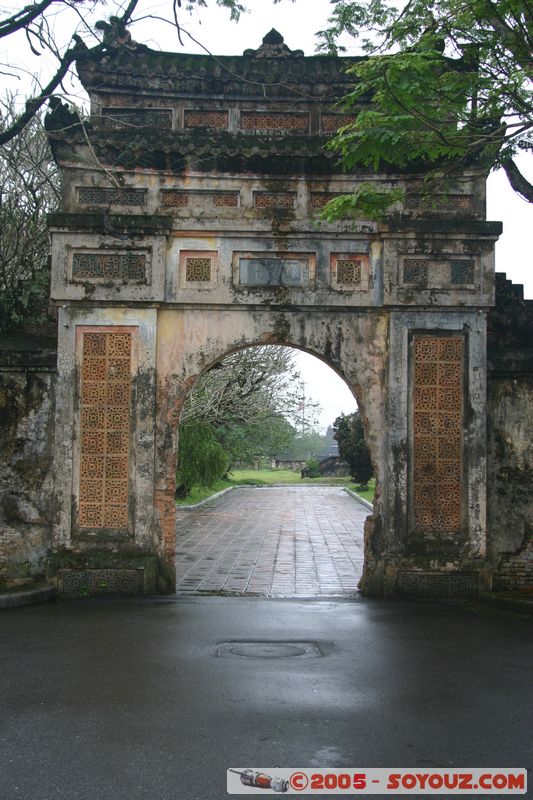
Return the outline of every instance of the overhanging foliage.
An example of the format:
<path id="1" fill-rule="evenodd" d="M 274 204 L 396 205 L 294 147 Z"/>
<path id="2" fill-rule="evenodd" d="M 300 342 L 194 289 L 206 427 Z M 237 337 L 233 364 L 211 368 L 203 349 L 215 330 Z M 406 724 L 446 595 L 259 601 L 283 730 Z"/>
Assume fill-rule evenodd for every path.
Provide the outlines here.
<path id="1" fill-rule="evenodd" d="M 512 0 L 436 0 L 430 3 L 411 0 L 399 9 L 378 0 L 364 2 L 334 1 L 334 10 L 327 28 L 319 33 L 321 50 L 335 53 L 340 52 L 339 38 L 347 34 L 359 39 L 369 58 L 350 67 L 355 89 L 344 100 L 344 110 L 354 115 L 354 121 L 340 129 L 329 145 L 337 152 L 348 171 L 361 163 L 377 169 L 395 167 L 401 170 L 408 167 L 425 174 L 425 189 L 428 193 L 448 178 L 460 178 L 467 169 L 486 174 L 493 168 L 503 167 L 513 188 L 526 200 L 533 202 L 533 188 L 516 164 L 515 157 L 522 152 L 531 152 L 533 145 L 533 96 L 532 92 L 533 8 L 529 3 Z M 336 218 L 355 209 L 377 219 L 383 215 L 384 200 L 395 202 L 398 196 L 376 198 L 377 210 L 373 214 L 368 193 L 352 199 L 353 204 L 326 209 L 325 218 Z"/>

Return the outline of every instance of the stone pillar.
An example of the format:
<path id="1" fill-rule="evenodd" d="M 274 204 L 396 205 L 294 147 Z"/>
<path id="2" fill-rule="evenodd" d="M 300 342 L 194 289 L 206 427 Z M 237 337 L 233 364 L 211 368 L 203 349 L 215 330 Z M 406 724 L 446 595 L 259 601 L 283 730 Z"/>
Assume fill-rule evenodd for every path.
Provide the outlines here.
<path id="1" fill-rule="evenodd" d="M 486 378 L 486 334 L 485 313 L 476 311 L 416 312 L 391 313 L 389 417 L 390 457 L 388 480 L 389 487 L 384 539 L 384 594 L 425 597 L 446 597 L 475 595 L 485 582 L 486 528 L 486 412 L 485 408 Z"/>
<path id="2" fill-rule="evenodd" d="M 143 309 L 127 310 L 83 309 L 62 309 L 59 320 L 58 375 L 58 400 L 56 418 L 55 480 L 57 515 L 55 524 L 53 553 L 48 562 L 48 575 L 57 579 L 60 590 L 71 595 L 103 591 L 152 592 L 157 589 L 158 561 L 153 539 L 153 485 L 155 402 L 154 368 L 155 354 L 155 311 Z"/>

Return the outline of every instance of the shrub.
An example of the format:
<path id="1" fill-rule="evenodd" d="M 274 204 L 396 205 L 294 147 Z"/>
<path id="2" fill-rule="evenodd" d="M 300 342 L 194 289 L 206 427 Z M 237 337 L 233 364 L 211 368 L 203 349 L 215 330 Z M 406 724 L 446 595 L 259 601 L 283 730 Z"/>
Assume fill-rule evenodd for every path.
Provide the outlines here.
<path id="1" fill-rule="evenodd" d="M 211 486 L 225 474 L 228 464 L 228 458 L 222 446 L 216 441 L 213 429 L 209 423 L 204 421 L 192 421 L 179 428 L 178 466 L 176 477 L 176 497 L 185 497 L 193 485 Z"/>

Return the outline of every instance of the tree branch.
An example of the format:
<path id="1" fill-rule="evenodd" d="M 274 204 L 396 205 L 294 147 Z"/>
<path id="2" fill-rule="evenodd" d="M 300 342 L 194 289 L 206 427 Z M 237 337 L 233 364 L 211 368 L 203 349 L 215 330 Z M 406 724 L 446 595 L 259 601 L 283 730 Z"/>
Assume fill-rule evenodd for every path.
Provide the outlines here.
<path id="1" fill-rule="evenodd" d="M 52 5 L 57 2 L 63 2 L 63 0 L 42 0 L 42 2 L 35 4 L 31 6 L 27 6 L 12 16 L 0 21 L 0 38 L 4 37 L 25 28 Z"/>
<path id="2" fill-rule="evenodd" d="M 66 75 L 71 65 L 81 52 L 80 44 L 77 42 L 71 49 L 67 50 L 62 59 L 58 70 L 52 79 L 39 95 L 26 101 L 25 110 L 15 121 L 12 125 L 0 132 L 0 146 L 10 141 L 22 131 L 28 123 L 49 98 L 53 92 L 62 81 Z M 82 49 L 86 49 L 84 44 Z"/>
<path id="3" fill-rule="evenodd" d="M 520 171 L 512 159 L 508 158 L 503 162 L 502 166 L 513 190 L 525 200 L 533 204 L 533 186 Z"/>

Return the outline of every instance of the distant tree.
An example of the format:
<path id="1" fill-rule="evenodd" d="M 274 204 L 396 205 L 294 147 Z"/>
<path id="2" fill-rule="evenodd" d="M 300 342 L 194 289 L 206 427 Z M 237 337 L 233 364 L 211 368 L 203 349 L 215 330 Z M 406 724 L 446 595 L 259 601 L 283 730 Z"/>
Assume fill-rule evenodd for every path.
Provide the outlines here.
<path id="1" fill-rule="evenodd" d="M 228 454 L 231 466 L 237 462 L 252 463 L 258 459 L 272 457 L 291 446 L 302 424 L 301 406 L 303 393 L 302 383 L 294 362 L 295 352 L 292 348 L 273 345 L 246 348 L 230 355 L 216 363 L 200 377 L 184 404 L 180 420 L 182 425 L 194 420 L 204 420 L 212 426 L 215 436 L 221 443 Z M 308 400 L 306 406 L 305 428 L 313 423 L 318 404 Z"/>
<path id="2" fill-rule="evenodd" d="M 18 137 L 0 146 L 0 333 L 13 333 L 22 328 L 27 332 L 42 332 L 51 322 L 47 315 L 49 304 L 49 240 L 46 222 L 47 214 L 57 208 L 60 198 L 60 180 L 59 171 L 52 158 L 47 139 L 40 117 L 35 115 Z M 11 96 L 0 102 L 0 130 L 15 118 L 16 97 Z"/>
<path id="3" fill-rule="evenodd" d="M 229 459 L 228 472 L 237 463 L 252 464 L 258 460 L 274 458 L 278 454 L 292 445 L 297 433 L 295 429 L 287 419 L 281 415 L 273 415 L 267 418 L 224 425 L 216 429 L 215 436 L 227 453 Z"/>
<path id="4" fill-rule="evenodd" d="M 336 419 L 334 425 L 335 437 L 339 445 L 339 451 L 341 456 L 348 464 L 350 468 L 350 474 L 354 481 L 365 488 L 373 474 L 372 464 L 364 436 L 364 429 L 360 411 L 347 415 L 343 414 Z"/>
<path id="5" fill-rule="evenodd" d="M 296 426 L 301 424 L 302 383 L 294 361 L 295 349 L 277 345 L 265 345 L 246 348 L 229 355 L 217 362 L 199 378 L 185 402 L 180 419 L 182 425 L 190 419 L 203 419 L 210 422 L 214 428 L 241 423 L 266 421 L 276 416 L 282 415 Z M 308 410 L 307 425 L 311 424 L 316 404 L 311 401 L 306 403 Z"/>
<path id="6" fill-rule="evenodd" d="M 180 469 L 188 475 L 185 461 L 191 451 L 188 446 L 193 430 L 195 436 L 200 437 L 204 434 L 218 442 L 226 454 L 225 471 L 238 462 L 251 463 L 259 459 L 271 457 L 290 446 L 297 434 L 295 424 L 300 425 L 301 381 L 294 363 L 294 350 L 281 346 L 268 345 L 243 349 L 219 361 L 200 377 L 184 404 L 180 420 L 180 446 L 185 431 L 184 449 L 180 449 Z M 188 483 L 185 479 L 178 478 L 178 485 Z M 203 445 L 196 458 L 206 451 Z"/>
<path id="7" fill-rule="evenodd" d="M 176 478 L 176 497 L 185 497 L 194 485 L 210 486 L 222 477 L 227 470 L 228 458 L 222 446 L 215 438 L 213 429 L 207 422 L 197 420 L 180 427 L 178 458 L 178 468 Z"/>
<path id="8" fill-rule="evenodd" d="M 312 457 L 307 460 L 305 466 L 305 477 L 315 478 L 320 476 L 320 463 L 318 459 Z M 302 475 L 303 478 L 303 472 Z"/>

